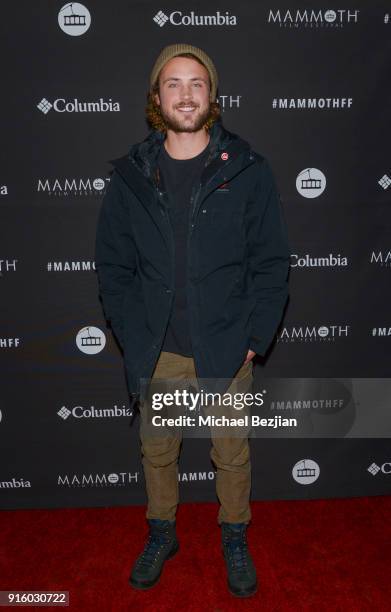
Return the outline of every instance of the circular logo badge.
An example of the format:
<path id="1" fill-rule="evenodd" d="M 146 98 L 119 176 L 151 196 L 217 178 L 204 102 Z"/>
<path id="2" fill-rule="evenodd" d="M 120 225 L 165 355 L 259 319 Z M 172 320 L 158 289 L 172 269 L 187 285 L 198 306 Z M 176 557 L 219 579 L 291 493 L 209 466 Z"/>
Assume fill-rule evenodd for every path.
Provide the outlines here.
<path id="1" fill-rule="evenodd" d="M 75 2 L 69 2 L 61 8 L 58 14 L 58 23 L 63 32 L 71 36 L 79 36 L 84 34 L 89 29 L 91 22 L 91 16 L 87 7 L 82 4 Z"/>
<path id="2" fill-rule="evenodd" d="M 297 462 L 294 466 L 292 470 L 292 475 L 295 481 L 301 484 L 306 485 L 311 484 L 316 481 L 319 476 L 320 470 L 319 465 L 314 460 L 308 459 L 304 459 Z"/>
<path id="3" fill-rule="evenodd" d="M 316 198 L 322 194 L 326 187 L 326 178 L 323 172 L 316 168 L 307 168 L 302 171 L 298 174 L 296 181 L 296 188 L 300 195 L 307 198 Z"/>
<path id="4" fill-rule="evenodd" d="M 334 22 L 336 19 L 337 15 L 335 11 L 333 10 L 327 10 L 324 15 L 326 21 L 330 23 Z"/>
<path id="5" fill-rule="evenodd" d="M 223 160 L 227 160 L 229 157 L 228 153 L 227 152 L 223 152 L 221 155 L 221 159 Z"/>
<path id="6" fill-rule="evenodd" d="M 93 182 L 93 186 L 96 190 L 100 191 L 104 189 L 105 185 L 105 181 L 104 180 L 100 178 L 96 178 Z"/>
<path id="7" fill-rule="evenodd" d="M 100 352 L 104 349 L 106 342 L 106 337 L 103 331 L 96 327 L 92 326 L 88 326 L 83 328 L 77 333 L 76 340 L 76 344 L 80 351 L 86 354 L 96 354 Z"/>

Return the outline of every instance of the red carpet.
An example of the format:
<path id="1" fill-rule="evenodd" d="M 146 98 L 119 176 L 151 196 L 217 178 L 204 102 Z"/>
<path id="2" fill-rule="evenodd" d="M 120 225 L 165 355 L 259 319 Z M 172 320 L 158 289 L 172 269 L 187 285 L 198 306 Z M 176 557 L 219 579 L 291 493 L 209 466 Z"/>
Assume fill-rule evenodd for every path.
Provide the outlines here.
<path id="1" fill-rule="evenodd" d="M 252 502 L 253 521 L 248 531 L 249 545 L 256 564 L 261 585 L 258 594 L 246 600 L 234 598 L 226 590 L 225 566 L 220 551 L 220 530 L 216 527 L 217 504 L 181 504 L 177 517 L 178 533 L 181 549 L 175 557 L 167 562 L 159 584 L 147 592 L 136 591 L 126 583 L 134 558 L 141 550 L 147 530 L 143 507 L 13 511 L 0 511 L 0 590 L 68 590 L 70 594 L 70 610 L 115 612 L 144 610 L 160 612 L 173 610 L 227 612 L 239 610 L 285 611 L 391 611 L 391 496 L 340 500 Z"/>

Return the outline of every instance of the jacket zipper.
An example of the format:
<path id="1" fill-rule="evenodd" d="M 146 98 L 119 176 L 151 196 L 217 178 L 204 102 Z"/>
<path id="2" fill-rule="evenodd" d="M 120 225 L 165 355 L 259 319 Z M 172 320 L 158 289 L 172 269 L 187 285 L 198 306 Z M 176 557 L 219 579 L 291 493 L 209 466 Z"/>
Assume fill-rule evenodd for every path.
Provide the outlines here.
<path id="1" fill-rule="evenodd" d="M 156 185 L 157 196 L 160 207 L 161 213 L 165 220 L 169 228 L 171 239 L 171 278 L 170 287 L 165 291 L 170 292 L 170 306 L 169 311 L 161 338 L 160 343 L 160 349 L 164 341 L 164 340 L 171 316 L 173 308 L 175 292 L 174 285 L 175 287 L 175 244 L 172 226 L 169 214 L 166 207 L 159 198 L 163 196 L 163 199 L 166 192 L 161 191 L 159 185 Z"/>

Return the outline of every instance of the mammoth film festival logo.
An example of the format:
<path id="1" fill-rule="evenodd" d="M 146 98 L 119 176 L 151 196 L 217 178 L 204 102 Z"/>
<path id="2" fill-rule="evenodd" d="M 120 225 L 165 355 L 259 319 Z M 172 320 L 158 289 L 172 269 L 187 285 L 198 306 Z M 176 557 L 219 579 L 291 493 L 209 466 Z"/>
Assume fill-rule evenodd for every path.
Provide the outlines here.
<path id="1" fill-rule="evenodd" d="M 292 470 L 292 475 L 295 481 L 303 485 L 311 484 L 317 480 L 319 476 L 320 470 L 318 463 L 311 459 L 302 459 L 295 464 Z"/>
<path id="2" fill-rule="evenodd" d="M 71 36 L 79 36 L 84 34 L 89 29 L 91 22 L 91 16 L 87 7 L 82 4 L 75 2 L 66 3 L 59 11 L 58 16 L 58 24 L 63 32 Z"/>
<path id="3" fill-rule="evenodd" d="M 323 172 L 316 168 L 306 168 L 299 173 L 296 179 L 296 188 L 299 194 L 306 198 L 315 198 L 320 196 L 326 188 L 326 178 Z"/>
<path id="4" fill-rule="evenodd" d="M 83 328 L 77 333 L 76 340 L 76 344 L 79 350 L 84 353 L 89 355 L 96 354 L 102 351 L 106 344 L 106 336 L 102 330 L 96 327 L 92 326 L 88 326 Z"/>

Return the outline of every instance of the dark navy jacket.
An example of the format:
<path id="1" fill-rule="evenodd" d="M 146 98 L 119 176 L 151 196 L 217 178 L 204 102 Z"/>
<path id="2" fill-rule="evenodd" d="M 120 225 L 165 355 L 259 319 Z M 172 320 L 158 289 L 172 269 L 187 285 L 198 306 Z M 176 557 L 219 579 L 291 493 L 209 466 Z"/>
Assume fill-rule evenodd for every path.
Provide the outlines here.
<path id="1" fill-rule="evenodd" d="M 210 153 L 199 184 L 194 186 L 190 204 L 188 247 L 188 314 L 197 378 L 231 379 L 243 363 L 250 348 L 260 355 L 265 354 L 278 328 L 288 296 L 287 278 L 290 260 L 290 250 L 281 202 L 270 165 L 265 157 L 255 152 L 248 143 L 216 122 L 211 129 Z M 150 378 L 160 353 L 173 302 L 174 286 L 174 242 L 167 209 L 168 203 L 160 181 L 157 160 L 164 138 L 162 133 L 152 130 L 144 141 L 131 147 L 129 154 L 112 161 L 114 170 L 100 209 L 96 233 L 95 260 L 104 312 L 123 350 L 129 393 L 136 395 L 140 393 L 140 378 Z"/>

